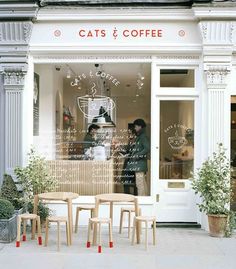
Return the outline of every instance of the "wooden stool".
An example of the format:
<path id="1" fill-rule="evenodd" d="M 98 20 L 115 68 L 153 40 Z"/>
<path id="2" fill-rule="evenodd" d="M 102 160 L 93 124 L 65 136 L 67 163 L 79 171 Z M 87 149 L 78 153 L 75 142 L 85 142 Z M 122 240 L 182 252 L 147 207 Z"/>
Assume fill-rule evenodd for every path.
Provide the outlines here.
<path id="1" fill-rule="evenodd" d="M 100 253 L 102 252 L 101 241 L 101 224 L 103 223 L 107 223 L 109 226 L 109 247 L 111 248 L 113 247 L 112 234 L 112 230 L 111 219 L 109 218 L 90 218 L 89 221 L 88 230 L 87 247 L 88 248 L 90 247 L 91 241 L 91 235 L 92 225 L 99 225 L 99 238 L 98 253 Z"/>
<path id="2" fill-rule="evenodd" d="M 68 222 L 67 217 L 59 216 L 51 216 L 46 219 L 46 223 L 45 240 L 45 246 L 49 245 L 48 244 L 49 225 L 49 222 L 56 222 L 57 224 L 57 242 L 58 252 L 60 249 L 60 223 L 65 223 L 66 225 L 66 234 L 67 244 L 69 247 L 69 238 L 70 238 Z"/>
<path id="3" fill-rule="evenodd" d="M 128 238 L 130 238 L 131 222 L 131 213 L 135 213 L 135 209 L 131 207 L 126 207 L 128 208 L 121 208 L 120 219 L 120 227 L 119 231 L 120 235 L 122 233 L 123 223 L 123 217 L 124 213 L 128 213 Z M 141 208 L 139 208 L 139 215 L 141 215 Z"/>
<path id="4" fill-rule="evenodd" d="M 88 210 L 92 213 L 89 214 L 91 214 L 91 218 L 93 218 L 93 215 L 95 208 L 94 206 L 78 206 L 76 209 L 76 214 L 75 229 L 75 233 L 77 233 L 78 229 L 79 216 L 79 212 L 83 210 Z"/>
<path id="5" fill-rule="evenodd" d="M 22 241 L 26 241 L 26 221 L 29 220 L 36 221 L 37 225 L 38 239 L 38 244 L 41 245 L 42 245 L 41 229 L 40 220 L 40 216 L 39 216 L 35 214 L 30 214 L 24 213 L 26 214 L 22 214 L 18 215 L 17 226 L 17 234 L 16 247 L 20 247 L 20 242 L 21 228 L 21 224 L 23 221 L 23 234 Z M 31 237 L 33 240 L 33 235 L 34 233 L 32 228 L 32 233 Z"/>
<path id="6" fill-rule="evenodd" d="M 136 225 L 140 223 L 138 222 L 144 222 L 145 224 L 145 246 L 147 251 L 148 245 L 148 222 L 152 222 L 153 226 L 153 245 L 157 244 L 156 243 L 156 218 L 153 216 L 137 216 L 139 217 L 134 217 L 133 224 L 132 244 L 133 246 L 135 239 L 135 235 Z"/>

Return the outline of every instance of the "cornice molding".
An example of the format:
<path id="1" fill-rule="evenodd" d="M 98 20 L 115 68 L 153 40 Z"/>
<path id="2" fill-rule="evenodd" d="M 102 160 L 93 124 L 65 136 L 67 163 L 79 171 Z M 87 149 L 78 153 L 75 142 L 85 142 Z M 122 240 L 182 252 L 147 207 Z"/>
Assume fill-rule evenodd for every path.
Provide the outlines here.
<path id="1" fill-rule="evenodd" d="M 37 21 L 52 21 L 56 20 L 65 21 L 89 21 L 93 20 L 102 21 L 115 21 L 119 20 L 134 21 L 138 20 L 141 21 L 150 21 L 171 20 L 171 21 L 175 20 L 192 21 L 197 20 L 194 16 L 193 10 L 189 9 L 184 9 L 182 8 L 173 10 L 169 9 L 164 9 L 142 8 L 128 8 L 124 9 L 118 8 L 102 8 L 93 7 L 95 8 L 75 7 L 56 7 L 46 7 L 40 9 L 37 15 Z"/>
<path id="2" fill-rule="evenodd" d="M 9 2 L 8 4 L 4 4 L 0 3 L 0 18 L 1 20 L 6 19 L 6 20 L 13 19 L 32 19 L 36 18 L 37 13 L 38 9 L 38 5 L 35 3 L 13 3 Z"/>
<path id="3" fill-rule="evenodd" d="M 226 4 L 224 1 L 224 6 L 213 7 L 211 6 L 204 6 L 200 7 L 198 6 L 192 7 L 192 9 L 195 15 L 195 17 L 201 20 L 215 20 L 219 19 L 228 20 L 235 20 L 236 16 L 236 7 L 235 3 L 231 2 Z"/>

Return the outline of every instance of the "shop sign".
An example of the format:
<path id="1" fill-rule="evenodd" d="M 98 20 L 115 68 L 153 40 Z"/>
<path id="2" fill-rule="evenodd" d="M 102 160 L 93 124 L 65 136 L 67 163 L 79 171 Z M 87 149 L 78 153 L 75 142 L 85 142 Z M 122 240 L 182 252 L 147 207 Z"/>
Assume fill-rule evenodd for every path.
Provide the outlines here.
<path id="1" fill-rule="evenodd" d="M 197 44 L 201 42 L 200 33 L 197 24 L 194 22 L 160 22 L 141 22 L 137 23 L 129 22 L 103 22 L 83 23 L 85 22 L 77 23 L 39 23 L 34 25 L 30 46 L 46 44 L 51 45 L 60 44 L 61 46 L 66 45 L 78 45 L 76 46 L 90 45 L 95 46 L 100 45 L 107 46 L 116 44 L 117 45 L 156 45 L 166 43 L 182 43 L 186 44 L 188 43 Z"/>

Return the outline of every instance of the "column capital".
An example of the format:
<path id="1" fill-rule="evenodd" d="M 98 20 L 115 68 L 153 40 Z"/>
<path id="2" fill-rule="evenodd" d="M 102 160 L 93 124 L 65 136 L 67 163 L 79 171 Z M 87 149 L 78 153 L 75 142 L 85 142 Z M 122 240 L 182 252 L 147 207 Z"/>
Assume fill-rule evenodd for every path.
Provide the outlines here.
<path id="1" fill-rule="evenodd" d="M 0 74 L 3 74 L 3 79 L 4 83 L 3 83 L 5 91 L 6 90 L 23 90 L 24 86 L 24 81 L 25 75 L 27 71 L 26 65 L 19 66 L 15 65 L 13 67 L 13 65 L 11 66 L 0 66 Z"/>
<path id="2" fill-rule="evenodd" d="M 207 88 L 209 89 L 213 88 L 214 89 L 225 89 L 227 85 L 227 79 L 229 72 L 230 74 L 231 68 L 230 70 L 230 65 L 215 65 L 217 64 L 211 65 L 211 64 L 205 66 L 205 72 L 207 76 Z"/>

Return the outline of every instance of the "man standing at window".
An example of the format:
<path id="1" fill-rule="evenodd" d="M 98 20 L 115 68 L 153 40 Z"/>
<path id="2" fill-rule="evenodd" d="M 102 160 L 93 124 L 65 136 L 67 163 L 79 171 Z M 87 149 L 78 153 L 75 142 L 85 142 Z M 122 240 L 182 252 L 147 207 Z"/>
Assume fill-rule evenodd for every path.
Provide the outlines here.
<path id="1" fill-rule="evenodd" d="M 143 196 L 148 195 L 148 192 L 146 178 L 146 173 L 148 170 L 147 160 L 147 156 L 150 151 L 150 144 L 145 132 L 146 122 L 142 119 L 136 119 L 133 124 L 134 124 L 134 128 L 136 132 L 137 137 L 136 137 L 130 158 L 127 164 L 126 170 L 133 171 L 135 172 L 136 184 L 139 196 Z"/>
<path id="2" fill-rule="evenodd" d="M 97 131 L 100 127 L 99 126 L 95 124 L 91 124 L 88 129 L 88 131 L 84 138 L 84 152 L 91 147 L 92 147 L 96 146 L 97 142 L 97 136 L 96 138 Z"/>

